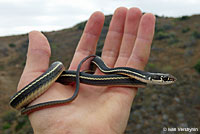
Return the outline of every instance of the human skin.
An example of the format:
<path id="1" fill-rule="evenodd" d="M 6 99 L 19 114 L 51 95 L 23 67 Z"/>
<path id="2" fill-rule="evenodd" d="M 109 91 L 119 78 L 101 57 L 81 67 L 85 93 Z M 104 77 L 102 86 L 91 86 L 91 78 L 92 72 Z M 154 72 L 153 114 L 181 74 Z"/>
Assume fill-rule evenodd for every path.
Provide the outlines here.
<path id="1" fill-rule="evenodd" d="M 105 87 L 93 86 L 81 84 L 78 96 L 74 101 L 65 105 L 44 109 L 29 114 L 29 118 L 35 134 L 93 134 L 121 134 L 125 132 L 133 100 L 137 92 L 137 88 L 117 86 L 113 87 Z M 143 70 L 148 60 L 150 53 L 151 44 L 153 39 L 155 23 L 155 17 L 150 12 L 143 15 L 139 8 L 132 8 L 128 9 L 124 7 L 118 7 L 115 11 L 110 24 L 108 33 L 106 37 L 102 53 L 102 58 L 109 67 L 129 67 Z M 49 66 L 49 59 L 51 55 L 51 50 L 48 41 L 44 35 L 36 30 L 29 33 L 29 43 L 26 64 L 18 86 L 18 91 L 44 72 Z M 104 21 L 104 15 L 100 12 L 94 12 L 90 17 L 87 23 L 81 38 L 79 42 L 70 65 L 69 70 L 76 70 L 77 66 L 82 59 L 88 55 L 95 54 L 97 42 L 99 38 Z M 54 83 L 45 93 L 31 103 L 30 105 L 53 100 L 70 98 L 69 97 L 73 94 L 75 86 L 69 85 L 65 86 L 59 83 Z M 84 63 L 82 70 L 87 69 L 89 65 Z M 101 73 L 98 69 L 95 74 L 99 74 Z"/>

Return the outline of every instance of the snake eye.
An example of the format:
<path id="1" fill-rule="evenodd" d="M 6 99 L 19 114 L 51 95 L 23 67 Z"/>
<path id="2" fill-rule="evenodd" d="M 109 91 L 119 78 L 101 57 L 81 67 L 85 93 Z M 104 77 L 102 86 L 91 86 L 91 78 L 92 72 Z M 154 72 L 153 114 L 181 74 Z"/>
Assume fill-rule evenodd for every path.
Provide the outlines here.
<path id="1" fill-rule="evenodd" d="M 163 76 L 162 79 L 164 81 L 168 81 L 169 79 L 169 77 L 165 76 Z"/>

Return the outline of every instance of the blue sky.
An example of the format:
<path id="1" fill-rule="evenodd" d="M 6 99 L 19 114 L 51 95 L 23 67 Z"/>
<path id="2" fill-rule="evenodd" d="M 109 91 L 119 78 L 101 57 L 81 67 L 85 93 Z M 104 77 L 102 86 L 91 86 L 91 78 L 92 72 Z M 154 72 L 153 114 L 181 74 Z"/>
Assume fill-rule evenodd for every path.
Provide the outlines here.
<path id="1" fill-rule="evenodd" d="M 181 16 L 186 15 L 200 14 L 200 0 L 0 0 L 0 19 L 1 17 L 0 26 L 0 36 L 4 36 L 9 35 L 26 33 L 32 30 L 47 31 L 57 30 L 71 27 L 80 22 L 85 20 L 95 11 L 102 11 L 105 15 L 112 14 L 117 7 L 124 6 L 128 8 L 131 7 L 138 7 L 144 12 L 150 12 L 162 16 L 177 17 Z"/>

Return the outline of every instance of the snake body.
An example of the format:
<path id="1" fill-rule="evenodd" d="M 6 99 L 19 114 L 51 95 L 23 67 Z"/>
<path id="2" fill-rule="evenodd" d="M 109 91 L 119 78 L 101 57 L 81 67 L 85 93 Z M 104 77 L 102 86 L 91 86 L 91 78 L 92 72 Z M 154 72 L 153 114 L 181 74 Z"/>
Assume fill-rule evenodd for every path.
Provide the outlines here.
<path id="1" fill-rule="evenodd" d="M 165 85 L 174 83 L 177 79 L 175 77 L 169 74 L 159 73 L 153 73 L 141 71 L 133 68 L 126 67 L 122 67 L 110 68 L 103 62 L 101 58 L 95 55 L 91 55 L 84 58 L 80 63 L 76 71 L 69 70 L 65 71 L 64 65 L 60 62 L 54 62 L 49 68 L 49 69 L 40 76 L 34 80 L 11 97 L 10 102 L 11 107 L 21 111 L 22 114 L 28 114 L 35 111 L 45 108 L 68 103 L 72 101 L 77 97 L 80 83 L 99 86 L 125 86 L 140 87 L 144 87 L 148 84 L 154 84 Z M 65 100 L 58 100 L 41 103 L 35 105 L 27 106 L 34 100 L 46 91 L 54 82 L 58 82 L 62 84 L 67 85 L 74 83 L 77 84 L 73 96 Z M 95 64 L 99 69 L 102 72 L 107 75 L 99 75 L 86 73 L 84 72 L 80 72 L 81 66 L 85 61 L 90 58 L 94 58 L 90 61 Z"/>

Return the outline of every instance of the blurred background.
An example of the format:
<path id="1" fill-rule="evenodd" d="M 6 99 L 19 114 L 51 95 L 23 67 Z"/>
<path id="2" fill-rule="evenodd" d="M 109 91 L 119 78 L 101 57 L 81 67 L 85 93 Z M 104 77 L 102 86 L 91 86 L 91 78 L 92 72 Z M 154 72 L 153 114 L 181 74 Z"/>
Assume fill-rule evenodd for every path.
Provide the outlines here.
<path id="1" fill-rule="evenodd" d="M 163 130 L 164 127 L 169 128 L 197 128 L 198 132 L 191 133 L 196 134 L 200 133 L 200 52 L 200 0 L 194 0 L 187 1 L 177 0 L 153 0 L 149 1 L 141 0 L 103 0 L 99 1 L 95 0 L 75 0 L 71 1 L 61 0 L 45 0 L 41 1 L 37 0 L 0 0 L 0 90 L 0 133 L 5 134 L 20 134 L 33 133 L 27 117 L 19 116 L 17 112 L 9 107 L 8 103 L 10 97 L 16 92 L 16 88 L 25 63 L 26 54 L 28 45 L 28 38 L 27 33 L 33 30 L 38 30 L 43 32 L 47 37 L 51 45 L 52 53 L 51 62 L 58 60 L 63 62 L 67 68 L 71 61 L 74 51 L 82 33 L 87 20 L 94 11 L 102 11 L 106 16 L 105 22 L 97 48 L 97 55 L 101 55 L 101 52 L 112 15 L 115 9 L 120 6 L 131 7 L 138 7 L 144 12 L 150 12 L 156 15 L 156 26 L 154 39 L 152 45 L 152 50 L 150 58 L 145 70 L 153 72 L 166 72 L 172 74 L 177 77 L 178 81 L 174 84 L 169 86 L 150 86 L 139 90 L 132 107 L 129 122 L 125 134 L 149 134 L 153 133 L 158 134 L 169 134 Z M 174 134 L 188 134 L 188 132 L 181 132 L 175 131 Z"/>

